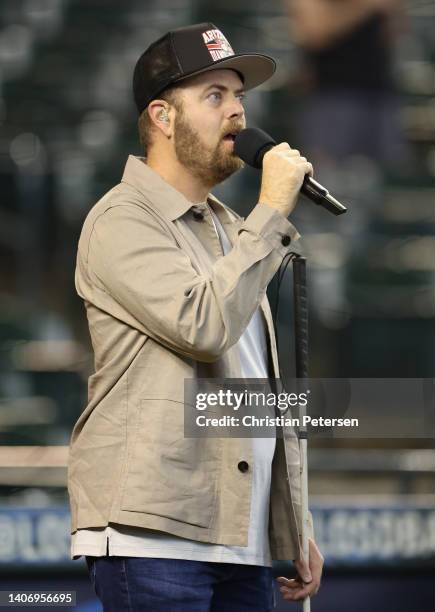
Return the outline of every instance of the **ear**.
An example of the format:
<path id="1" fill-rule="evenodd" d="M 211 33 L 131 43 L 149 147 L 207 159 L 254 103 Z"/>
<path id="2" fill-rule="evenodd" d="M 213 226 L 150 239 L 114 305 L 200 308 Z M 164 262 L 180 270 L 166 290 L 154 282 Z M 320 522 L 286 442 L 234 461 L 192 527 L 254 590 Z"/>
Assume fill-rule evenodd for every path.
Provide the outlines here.
<path id="1" fill-rule="evenodd" d="M 153 125 L 158 129 L 169 139 L 172 135 L 172 130 L 173 122 L 172 109 L 166 101 L 157 99 L 150 102 L 147 110 Z"/>

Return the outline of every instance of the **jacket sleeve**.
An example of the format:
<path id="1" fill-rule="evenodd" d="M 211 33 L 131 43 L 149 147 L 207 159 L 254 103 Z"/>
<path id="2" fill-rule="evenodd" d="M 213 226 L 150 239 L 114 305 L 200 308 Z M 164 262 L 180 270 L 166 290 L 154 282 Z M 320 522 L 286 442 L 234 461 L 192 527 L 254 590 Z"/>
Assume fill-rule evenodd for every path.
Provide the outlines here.
<path id="1" fill-rule="evenodd" d="M 283 258 L 299 235 L 289 221 L 282 215 L 268 206 L 257 204 L 241 226 L 232 251 L 215 262 L 210 275 L 198 273 L 188 256 L 178 244 L 171 232 L 153 215 L 134 204 L 123 204 L 110 207 L 96 219 L 89 240 L 87 253 L 78 254 L 84 262 L 90 282 L 105 298 L 106 306 L 112 302 L 111 313 L 171 349 L 199 361 L 211 362 L 216 360 L 239 339 L 254 312 L 263 298 L 268 284 L 277 270 Z"/>

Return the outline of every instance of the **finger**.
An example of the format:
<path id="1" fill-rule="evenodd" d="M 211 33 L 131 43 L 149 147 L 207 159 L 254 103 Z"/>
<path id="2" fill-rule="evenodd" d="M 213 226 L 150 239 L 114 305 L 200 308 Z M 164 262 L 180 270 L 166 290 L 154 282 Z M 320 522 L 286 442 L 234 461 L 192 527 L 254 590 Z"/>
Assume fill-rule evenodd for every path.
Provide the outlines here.
<path id="1" fill-rule="evenodd" d="M 282 588 L 280 590 L 282 596 L 284 600 L 291 601 L 299 601 L 304 599 L 310 595 L 304 590 L 300 589 L 299 591 L 292 591 L 288 589 Z"/>
<path id="2" fill-rule="evenodd" d="M 297 161 L 293 164 L 305 174 L 303 175 L 308 175 L 312 177 L 314 173 L 312 164 L 308 162 L 297 162 Z"/>
<path id="3" fill-rule="evenodd" d="M 286 142 L 282 142 L 280 143 L 273 148 L 276 150 L 291 150 L 291 149 L 290 145 Z"/>
<path id="4" fill-rule="evenodd" d="M 291 149 L 288 151 L 288 155 L 292 157 L 300 157 L 301 155 L 299 150 L 289 148 Z"/>
<path id="5" fill-rule="evenodd" d="M 279 577 L 275 580 L 281 584 L 285 586 L 292 585 L 296 582 L 302 585 L 305 583 L 300 579 L 299 575 L 294 578 Z"/>
<path id="6" fill-rule="evenodd" d="M 307 158 L 291 158 L 287 157 L 287 159 L 291 159 L 293 164 L 296 165 L 301 165 L 308 166 L 312 168 L 312 164 L 305 159 Z"/>
<path id="7" fill-rule="evenodd" d="M 304 583 L 297 579 L 284 579 L 282 580 L 276 580 L 280 583 L 279 584 L 287 588 L 296 589 L 302 588 L 304 585 Z"/>
<path id="8" fill-rule="evenodd" d="M 291 150 L 282 149 L 284 150 L 280 150 L 277 152 L 281 155 L 280 156 L 296 161 L 294 162 L 301 161 L 301 160 L 306 162 L 307 160 L 306 158 L 301 156 L 299 152 L 300 151 L 289 149 Z"/>
<path id="9" fill-rule="evenodd" d="M 279 587 L 283 597 L 292 600 L 296 601 L 304 599 L 307 597 L 314 597 L 317 593 L 319 589 L 319 585 L 314 585 L 310 584 L 305 586 L 302 588 L 295 590 L 290 589 L 286 587 Z"/>
<path id="10" fill-rule="evenodd" d="M 313 167 L 311 163 L 307 161 L 305 157 L 299 158 L 294 158 L 290 156 L 288 156 L 282 153 L 281 155 L 287 159 L 290 160 L 293 165 L 299 167 L 299 166 L 303 166 L 305 170 L 305 173 L 310 175 L 311 176 L 314 174 Z"/>
<path id="11" fill-rule="evenodd" d="M 284 601 L 293 602 L 297 602 L 302 601 L 307 598 L 303 596 L 297 596 L 293 594 L 282 594 L 283 599 Z"/>
<path id="12" fill-rule="evenodd" d="M 308 162 L 305 162 L 297 165 L 303 166 L 304 170 L 304 173 L 310 176 L 311 178 L 314 174 L 314 172 L 312 164 Z"/>
<path id="13" fill-rule="evenodd" d="M 306 173 L 313 177 L 314 173 L 314 172 L 312 164 L 308 161 L 306 157 L 300 155 L 299 151 L 298 150 L 294 150 L 286 151 L 285 150 L 281 152 L 282 155 L 293 160 L 297 163 L 303 163 L 306 165 L 307 169 Z"/>

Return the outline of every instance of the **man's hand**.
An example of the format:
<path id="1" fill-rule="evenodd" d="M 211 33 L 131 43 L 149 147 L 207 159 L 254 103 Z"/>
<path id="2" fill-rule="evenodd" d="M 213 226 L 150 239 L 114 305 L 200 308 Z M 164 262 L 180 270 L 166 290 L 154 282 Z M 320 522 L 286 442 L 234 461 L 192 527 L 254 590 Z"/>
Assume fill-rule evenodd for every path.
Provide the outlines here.
<path id="1" fill-rule="evenodd" d="M 277 210 L 287 217 L 296 205 L 299 192 L 306 174 L 313 176 L 313 166 L 295 149 L 291 149 L 288 143 L 283 142 L 269 150 L 264 156 L 263 161 L 263 167 L 262 180 L 259 199 L 259 203 L 267 205 Z"/>
<path id="2" fill-rule="evenodd" d="M 278 577 L 277 580 L 280 584 L 280 590 L 285 601 L 299 601 L 304 599 L 308 596 L 312 597 L 317 593 L 320 587 L 324 559 L 313 539 L 309 539 L 309 566 L 303 558 L 294 562 L 298 575 L 295 579 L 288 579 L 284 577 Z"/>

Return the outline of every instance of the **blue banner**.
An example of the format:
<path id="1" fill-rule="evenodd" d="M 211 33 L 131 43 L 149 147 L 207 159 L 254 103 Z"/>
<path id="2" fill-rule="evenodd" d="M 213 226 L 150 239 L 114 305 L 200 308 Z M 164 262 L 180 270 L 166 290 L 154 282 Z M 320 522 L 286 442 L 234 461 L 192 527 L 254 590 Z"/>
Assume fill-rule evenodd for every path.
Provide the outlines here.
<path id="1" fill-rule="evenodd" d="M 314 520 L 316 540 L 328 566 L 354 566 L 386 564 L 400 565 L 406 562 L 426 562 L 435 558 L 435 507 L 424 507 L 415 505 L 373 506 L 328 506 L 312 505 L 312 511 Z M 75 565 L 70 558 L 70 517 L 68 508 L 63 506 L 42 508 L 0 508 L 0 566 L 69 565 Z"/>

